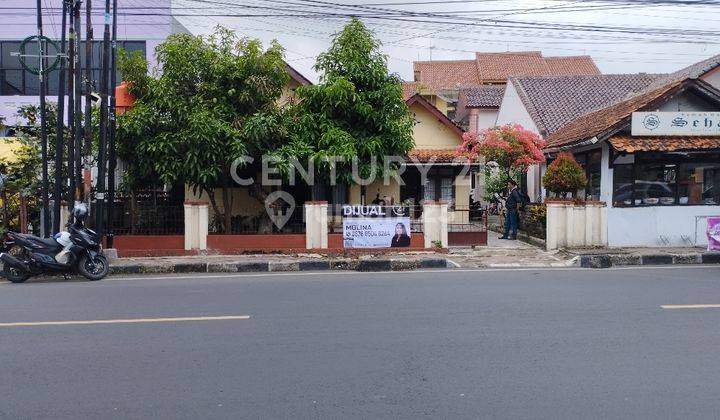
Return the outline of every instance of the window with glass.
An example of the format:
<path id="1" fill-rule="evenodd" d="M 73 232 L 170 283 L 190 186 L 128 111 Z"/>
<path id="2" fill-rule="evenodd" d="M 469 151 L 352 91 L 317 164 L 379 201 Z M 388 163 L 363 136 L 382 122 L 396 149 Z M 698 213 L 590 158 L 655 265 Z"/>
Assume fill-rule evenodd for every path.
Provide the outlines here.
<path id="1" fill-rule="evenodd" d="M 720 153 L 709 153 L 693 152 L 684 153 L 661 154 L 657 153 L 639 154 L 635 157 L 635 162 L 630 164 L 614 165 L 613 178 L 614 189 L 613 202 L 615 206 L 694 205 L 720 205 Z"/>
<path id="2" fill-rule="evenodd" d="M 455 192 L 455 170 L 451 168 L 433 168 L 428 173 L 426 181 L 424 185 L 424 191 L 423 196 L 425 200 L 434 201 L 447 201 L 451 207 L 454 206 Z"/>
<path id="3" fill-rule="evenodd" d="M 599 200 L 601 191 L 601 169 L 602 151 L 599 149 L 595 150 L 576 154 L 574 156 L 577 162 L 584 168 L 587 182 L 584 192 L 584 199 L 589 200 Z"/>
<path id="4" fill-rule="evenodd" d="M 0 41 L 0 95 L 25 95 L 34 96 L 40 93 L 38 76 L 23 69 L 18 57 L 12 54 L 19 52 L 21 41 Z M 102 47 L 102 41 L 92 41 L 92 84 L 94 91 L 99 88 Z M 140 51 L 146 55 L 146 41 L 118 41 L 118 48 L 122 48 L 129 52 Z M 46 95 L 58 95 L 58 74 L 57 69 L 48 73 Z M 85 66 L 85 43 L 81 41 L 80 50 L 80 63 Z M 37 54 L 37 46 L 28 44 L 26 54 Z M 44 49 L 51 54 L 56 51 L 49 45 Z M 118 71 L 118 80 L 122 79 Z"/>

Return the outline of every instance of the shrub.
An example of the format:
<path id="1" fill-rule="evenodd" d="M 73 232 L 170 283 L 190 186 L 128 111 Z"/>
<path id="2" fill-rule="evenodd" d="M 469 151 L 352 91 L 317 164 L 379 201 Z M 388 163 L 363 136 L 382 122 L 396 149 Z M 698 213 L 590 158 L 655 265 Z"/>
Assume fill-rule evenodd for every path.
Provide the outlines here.
<path id="1" fill-rule="evenodd" d="M 587 183 L 587 179 L 584 170 L 577 162 L 572 154 L 567 152 L 564 152 L 559 154 L 555 160 L 550 164 L 543 178 L 543 183 L 548 190 L 558 195 L 563 195 L 570 193 L 574 196 L 578 190 L 584 188 Z"/>

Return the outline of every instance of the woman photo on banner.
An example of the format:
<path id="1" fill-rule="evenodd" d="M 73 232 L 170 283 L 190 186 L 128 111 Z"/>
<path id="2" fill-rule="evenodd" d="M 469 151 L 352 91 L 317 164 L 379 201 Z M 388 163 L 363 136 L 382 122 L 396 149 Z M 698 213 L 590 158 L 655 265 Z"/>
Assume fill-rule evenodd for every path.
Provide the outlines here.
<path id="1" fill-rule="evenodd" d="M 392 238 L 391 243 L 391 247 L 410 247 L 410 237 L 408 233 L 407 227 L 402 223 L 397 223 L 395 227 L 395 234 Z"/>

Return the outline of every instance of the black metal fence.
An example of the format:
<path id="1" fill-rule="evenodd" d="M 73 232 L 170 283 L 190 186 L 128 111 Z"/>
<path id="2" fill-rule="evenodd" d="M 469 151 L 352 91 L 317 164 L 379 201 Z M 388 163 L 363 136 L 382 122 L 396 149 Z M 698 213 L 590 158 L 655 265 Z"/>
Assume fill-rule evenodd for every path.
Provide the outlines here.
<path id="1" fill-rule="evenodd" d="M 174 201 L 166 192 L 158 191 L 141 191 L 133 194 L 120 194 L 115 197 L 113 211 L 112 220 L 109 225 L 114 235 L 184 235 L 184 208 L 182 202 Z"/>

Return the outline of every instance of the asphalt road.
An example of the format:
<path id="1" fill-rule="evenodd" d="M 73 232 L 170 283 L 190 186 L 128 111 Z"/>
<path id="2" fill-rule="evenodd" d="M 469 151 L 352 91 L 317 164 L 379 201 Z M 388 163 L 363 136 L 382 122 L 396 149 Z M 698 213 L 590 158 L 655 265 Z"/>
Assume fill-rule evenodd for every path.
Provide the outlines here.
<path id="1" fill-rule="evenodd" d="M 720 308 L 662 309 L 667 304 L 720 304 L 720 267 L 655 269 L 434 271 L 402 273 L 298 273 L 274 275 L 158 277 L 149 279 L 118 278 L 97 282 L 0 283 L 0 419 L 137 419 L 430 418 L 716 418 L 720 410 Z M 194 319 L 198 317 L 246 316 L 250 319 Z M 159 322 L 158 318 L 189 317 L 193 320 Z M 71 320 L 112 322 L 68 324 Z M 33 322 L 61 322 L 50 326 Z"/>

